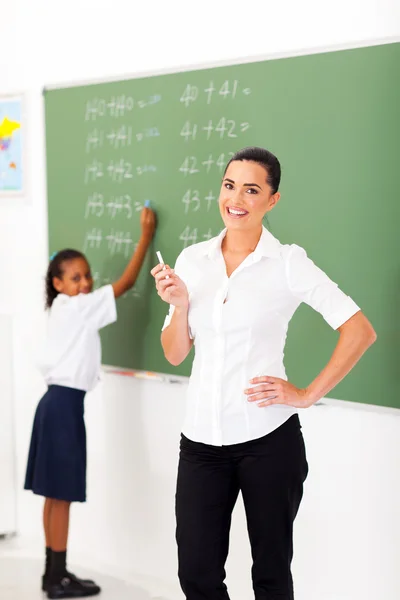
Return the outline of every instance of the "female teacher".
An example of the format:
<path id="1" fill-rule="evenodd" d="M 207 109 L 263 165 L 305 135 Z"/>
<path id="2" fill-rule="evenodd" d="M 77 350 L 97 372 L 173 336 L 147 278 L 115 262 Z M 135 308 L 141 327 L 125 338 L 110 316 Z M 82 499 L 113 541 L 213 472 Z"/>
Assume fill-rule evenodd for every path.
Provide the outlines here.
<path id="1" fill-rule="evenodd" d="M 226 166 L 219 198 L 219 206 L 225 228 L 218 237 L 186 248 L 177 259 L 175 270 L 160 264 L 152 270 L 159 296 L 171 306 L 161 337 L 164 354 L 171 364 L 179 366 L 195 343 L 195 356 L 188 389 L 186 417 L 182 432 L 176 496 L 177 538 L 180 582 L 187 600 L 228 600 L 224 568 L 228 552 L 231 516 L 239 491 L 243 496 L 253 560 L 252 576 L 255 600 L 294 600 L 291 571 L 293 522 L 299 508 L 308 469 L 297 409 L 309 407 L 328 393 L 345 377 L 376 338 L 373 328 L 354 301 L 339 289 L 335 283 L 309 259 L 301 246 L 282 244 L 263 227 L 263 217 L 279 202 L 280 162 L 268 150 L 253 147 L 239 151 Z M 283 360 L 288 323 L 301 302 L 305 302 L 321 314 L 328 324 L 339 333 L 336 347 L 327 365 L 305 389 L 287 381 Z M 304 351 L 315 342 L 311 336 L 304 340 Z"/>

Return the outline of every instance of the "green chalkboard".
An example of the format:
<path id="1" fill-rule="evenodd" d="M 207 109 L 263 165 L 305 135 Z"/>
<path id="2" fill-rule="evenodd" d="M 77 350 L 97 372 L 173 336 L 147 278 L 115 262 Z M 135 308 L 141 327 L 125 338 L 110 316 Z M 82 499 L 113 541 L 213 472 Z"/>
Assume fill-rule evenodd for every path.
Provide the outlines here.
<path id="1" fill-rule="evenodd" d="M 86 251 L 99 286 L 120 276 L 139 236 L 139 211 L 147 199 L 158 213 L 159 224 L 155 241 L 135 289 L 118 302 L 119 322 L 103 331 L 103 363 L 120 367 L 189 375 L 191 359 L 175 369 L 165 361 L 159 342 L 160 331 L 167 309 L 155 293 L 149 271 L 156 262 L 155 250 L 159 249 L 171 265 L 184 246 L 216 235 L 222 228 L 217 202 L 223 168 L 233 152 L 247 145 L 265 146 L 278 156 L 283 166 L 282 200 L 270 217 L 270 231 L 283 242 L 298 243 L 363 309 L 378 331 L 378 342 L 333 393 L 335 398 L 400 408 L 399 371 L 399 209 L 398 186 L 400 125 L 400 43 L 137 78 L 44 91 L 45 109 L 50 252 L 71 246 Z M 289 328 L 286 362 L 289 378 L 299 386 L 310 382 L 329 359 L 337 336 L 310 307 L 301 306 Z"/>

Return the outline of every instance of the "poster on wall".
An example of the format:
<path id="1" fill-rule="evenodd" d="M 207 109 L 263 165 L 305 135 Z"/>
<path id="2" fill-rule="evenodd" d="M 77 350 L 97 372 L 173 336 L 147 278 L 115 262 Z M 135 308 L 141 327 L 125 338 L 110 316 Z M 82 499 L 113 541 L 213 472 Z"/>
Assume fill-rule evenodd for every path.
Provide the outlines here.
<path id="1" fill-rule="evenodd" d="M 18 194 L 22 194 L 24 190 L 23 151 L 24 135 L 23 112 L 23 100 L 21 96 L 0 96 L 0 195 L 4 196 Z"/>

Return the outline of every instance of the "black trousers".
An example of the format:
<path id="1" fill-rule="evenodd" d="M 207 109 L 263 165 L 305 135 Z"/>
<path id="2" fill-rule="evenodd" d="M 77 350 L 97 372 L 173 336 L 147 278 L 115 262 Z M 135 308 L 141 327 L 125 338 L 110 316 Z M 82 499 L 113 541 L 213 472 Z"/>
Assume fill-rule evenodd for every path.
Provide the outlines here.
<path id="1" fill-rule="evenodd" d="M 259 439 L 244 443 L 219 447 L 193 442 L 182 435 L 181 440 L 176 499 L 177 538 L 180 583 L 187 600 L 229 600 L 225 580 L 225 564 L 228 553 L 231 516 L 240 490 L 243 497 L 253 561 L 252 573 L 253 587 L 256 600 L 293 600 L 293 583 L 290 569 L 293 553 L 292 533 L 294 520 L 299 507 L 308 470 L 303 439 L 298 416 L 294 415 L 280 427 L 271 433 Z"/>

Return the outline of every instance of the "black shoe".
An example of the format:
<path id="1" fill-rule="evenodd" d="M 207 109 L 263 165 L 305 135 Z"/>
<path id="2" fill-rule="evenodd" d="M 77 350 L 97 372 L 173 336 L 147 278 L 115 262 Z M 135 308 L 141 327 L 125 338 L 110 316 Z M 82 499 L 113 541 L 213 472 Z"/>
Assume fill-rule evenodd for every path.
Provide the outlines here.
<path id="1" fill-rule="evenodd" d="M 62 577 L 59 582 L 55 583 L 48 582 L 47 591 L 46 589 L 48 598 L 53 599 L 78 598 L 98 595 L 101 590 L 99 586 L 94 583 L 88 583 L 75 577 L 72 573 L 68 573 Z"/>
<path id="2" fill-rule="evenodd" d="M 66 576 L 76 581 L 78 581 L 85 584 L 96 585 L 94 581 L 90 579 L 82 579 L 73 574 L 73 573 L 68 572 L 67 571 Z M 50 579 L 49 575 L 43 575 L 42 578 L 42 591 L 43 591 L 47 592 L 50 584 Z"/>

